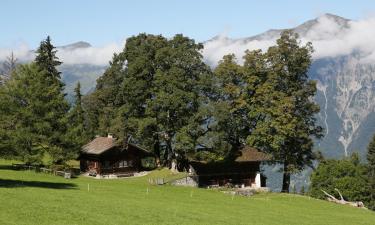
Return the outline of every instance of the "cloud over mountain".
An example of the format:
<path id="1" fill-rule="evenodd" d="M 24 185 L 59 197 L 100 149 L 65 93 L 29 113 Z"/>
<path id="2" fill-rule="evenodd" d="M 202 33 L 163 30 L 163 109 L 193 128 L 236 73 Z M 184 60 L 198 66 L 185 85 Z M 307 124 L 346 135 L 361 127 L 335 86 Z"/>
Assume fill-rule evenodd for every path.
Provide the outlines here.
<path id="1" fill-rule="evenodd" d="M 106 45 L 99 47 L 94 47 L 89 44 L 85 42 L 78 42 L 65 46 L 57 47 L 57 55 L 61 61 L 65 64 L 71 65 L 78 64 L 87 64 L 101 66 L 108 65 L 108 63 L 111 59 L 114 53 L 120 52 L 124 46 L 124 42 L 120 43 L 110 43 Z M 12 49 L 0 49 L 0 61 L 4 60 L 11 54 L 12 50 L 14 54 L 21 62 L 28 61 L 32 61 L 35 57 L 35 50 L 30 49 L 27 44 L 20 44 L 18 48 Z"/>
<path id="2" fill-rule="evenodd" d="M 355 52 L 361 56 L 362 61 L 371 63 L 375 62 L 375 17 L 371 17 L 356 21 L 349 20 L 341 17 L 330 14 L 325 14 L 315 19 L 308 21 L 292 29 L 296 32 L 300 34 L 301 42 L 305 43 L 309 41 L 312 42 L 315 50 L 314 54 L 314 58 L 333 57 L 350 54 Z M 263 33 L 249 38 L 232 39 L 223 35 L 219 35 L 210 40 L 205 42 L 203 53 L 205 60 L 211 65 L 216 65 L 223 55 L 233 53 L 237 56 L 240 63 L 245 50 L 253 50 L 258 49 L 267 50 L 267 48 L 274 44 L 279 35 L 283 30 L 269 30 Z M 94 47 L 90 45 L 85 45 L 69 47 L 64 46 L 58 49 L 58 57 L 66 64 L 84 64 L 107 65 L 113 54 L 122 50 L 124 43 L 114 43 L 116 42 L 99 47 Z M 0 60 L 5 59 L 13 51 L 17 57 L 22 61 L 28 61 L 34 59 L 34 53 L 26 44 L 22 44 L 14 50 L 6 49 L 0 49 Z"/>
<path id="3" fill-rule="evenodd" d="M 358 21 L 354 21 L 330 14 L 325 14 L 315 19 L 308 21 L 292 29 L 296 32 L 300 34 L 301 42 L 305 43 L 309 41 L 313 43 L 315 51 L 313 55 L 314 58 L 333 57 L 350 54 L 354 52 L 361 55 L 363 62 L 375 62 L 375 17 L 363 19 Z M 203 54 L 208 63 L 215 65 L 221 59 L 223 55 L 233 53 L 236 55 L 240 62 L 245 50 L 251 50 L 260 49 L 265 50 L 269 47 L 274 44 L 279 35 L 284 30 L 270 30 L 259 35 L 248 38 L 236 39 L 232 39 L 222 36 L 218 36 L 206 42 Z"/>

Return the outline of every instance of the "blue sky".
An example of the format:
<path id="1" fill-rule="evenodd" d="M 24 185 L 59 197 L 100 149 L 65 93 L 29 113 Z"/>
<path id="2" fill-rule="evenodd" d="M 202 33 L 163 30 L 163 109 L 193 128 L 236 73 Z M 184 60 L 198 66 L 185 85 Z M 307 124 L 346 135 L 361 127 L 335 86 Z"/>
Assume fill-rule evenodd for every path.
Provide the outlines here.
<path id="1" fill-rule="evenodd" d="M 163 0 L 155 1 L 137 0 L 132 1 L 108 0 L 16 0 L 1 0 L 0 5 L 0 25 L 1 29 L 0 42 L 0 48 L 11 48 L 25 42 L 31 49 L 39 44 L 40 40 L 50 35 L 55 45 L 62 45 L 82 40 L 89 42 L 95 46 L 101 46 L 113 42 L 117 43 L 132 35 L 144 32 L 172 36 L 177 33 L 182 33 L 199 41 L 207 40 L 220 33 L 224 33 L 233 38 L 250 36 L 272 28 L 285 28 L 294 26 L 326 12 L 335 14 L 355 20 L 375 15 L 375 1 L 357 1 L 333 0 L 327 1 L 267 0 L 259 1 L 231 0 L 225 1 L 215 0 Z"/>

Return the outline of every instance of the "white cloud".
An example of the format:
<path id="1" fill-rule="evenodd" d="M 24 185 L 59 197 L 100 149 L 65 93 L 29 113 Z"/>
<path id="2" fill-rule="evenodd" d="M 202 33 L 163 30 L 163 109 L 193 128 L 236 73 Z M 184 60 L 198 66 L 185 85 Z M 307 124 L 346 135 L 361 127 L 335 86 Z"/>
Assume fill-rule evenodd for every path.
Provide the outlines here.
<path id="1" fill-rule="evenodd" d="M 216 65 L 219 60 L 221 60 L 224 55 L 229 54 L 235 54 L 239 62 L 242 62 L 242 56 L 244 55 L 244 51 L 248 49 L 252 50 L 259 49 L 266 50 L 267 48 L 275 43 L 275 40 L 252 41 L 247 43 L 242 40 L 237 40 L 229 39 L 221 35 L 212 40 L 204 44 L 203 56 L 209 65 Z"/>
<path id="2" fill-rule="evenodd" d="M 12 49 L 4 48 L 0 48 L 0 59 L 1 61 L 4 60 L 11 55 L 12 52 L 17 59 L 21 61 L 29 61 L 33 59 L 34 58 L 34 54 L 31 53 L 29 48 L 27 44 L 23 43 L 22 43 L 16 48 Z"/>
<path id="3" fill-rule="evenodd" d="M 120 43 L 113 43 L 100 47 L 93 47 L 70 49 L 58 49 L 57 55 L 61 61 L 65 64 L 83 64 L 104 65 L 108 65 L 108 63 L 112 58 L 113 54 L 120 52 L 123 48 L 124 42 Z M 0 61 L 4 60 L 13 52 L 17 59 L 22 62 L 27 61 L 32 61 L 35 57 L 35 53 L 30 49 L 28 45 L 23 43 L 18 47 L 14 49 L 6 49 L 4 48 L 0 49 Z"/>
<path id="4" fill-rule="evenodd" d="M 119 52 L 123 49 L 124 43 L 112 43 L 101 47 L 96 47 L 80 48 L 72 50 L 66 50 L 62 49 L 58 51 L 57 55 L 61 60 L 65 64 L 85 64 L 104 65 L 108 65 L 108 63 L 112 58 L 113 54 Z"/>

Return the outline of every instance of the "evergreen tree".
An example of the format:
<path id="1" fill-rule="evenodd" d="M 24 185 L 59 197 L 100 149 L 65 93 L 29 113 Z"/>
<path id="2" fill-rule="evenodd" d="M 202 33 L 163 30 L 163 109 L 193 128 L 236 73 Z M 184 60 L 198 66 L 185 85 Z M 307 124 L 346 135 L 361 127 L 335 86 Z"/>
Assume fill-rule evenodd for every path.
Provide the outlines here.
<path id="1" fill-rule="evenodd" d="M 282 32 L 280 39 L 277 40 L 277 45 L 269 48 L 266 54 L 267 76 L 255 90 L 255 94 L 250 99 L 253 109 L 250 114 L 251 118 L 255 118 L 256 124 L 251 134 L 247 139 L 249 144 L 271 154 L 274 162 L 283 164 L 283 180 L 282 191 L 289 192 L 290 178 L 291 174 L 300 171 L 306 166 L 311 166 L 314 159 L 314 155 L 312 151 L 313 144 L 312 137 L 314 136 L 318 138 L 321 136 L 321 127 L 317 126 L 315 114 L 319 112 L 319 106 L 312 99 L 316 92 L 316 82 L 309 80 L 307 74 L 311 61 L 311 57 L 312 47 L 310 43 L 304 46 L 300 47 L 298 40 L 298 35 L 294 34 L 290 31 Z"/>
<path id="2" fill-rule="evenodd" d="M 81 87 L 79 82 L 78 81 L 76 88 L 74 89 L 75 95 L 75 103 L 73 107 L 70 111 L 68 115 L 68 131 L 66 135 L 66 139 L 70 141 L 72 145 L 72 150 L 74 155 L 74 150 L 77 156 L 79 154 L 78 153 L 83 144 L 85 144 L 88 140 L 88 136 L 85 125 L 85 120 L 84 113 L 85 113 L 82 106 L 82 100 Z"/>
<path id="3" fill-rule="evenodd" d="M 64 84 L 61 80 L 60 73 L 56 67 L 62 64 L 56 55 L 57 51 L 52 44 L 49 35 L 47 38 L 41 42 L 39 47 L 36 52 L 35 64 L 36 64 L 41 72 L 44 86 L 45 85 L 50 89 L 48 97 L 45 101 L 46 106 L 48 106 L 45 113 L 43 120 L 50 125 L 49 137 L 48 140 L 50 146 L 46 149 L 52 157 L 54 163 L 59 163 L 63 161 L 67 158 L 71 157 L 68 150 L 63 148 L 69 145 L 68 140 L 64 140 L 64 135 L 67 131 L 67 126 L 66 115 L 69 109 L 69 105 L 65 99 L 64 88 Z"/>
<path id="4" fill-rule="evenodd" d="M 14 71 L 11 80 L 7 82 L 2 92 L 2 97 L 0 101 L 0 116 L 2 121 L 8 121 L 2 127 L 6 129 L 1 132 L 7 146 L 12 149 L 15 156 L 28 163 L 40 163 L 43 155 L 46 152 L 50 155 L 54 163 L 60 163 L 73 157 L 70 151 L 71 144 L 65 137 L 67 129 L 67 123 L 66 116 L 69 106 L 64 97 L 63 88 L 63 84 L 60 79 L 60 74 L 56 68 L 56 66 L 61 64 L 55 54 L 56 52 L 48 37 L 45 41 L 42 41 L 40 47 L 38 48 L 35 63 L 24 65 Z M 6 104 L 8 107 L 2 107 Z"/>
<path id="5" fill-rule="evenodd" d="M 34 64 L 20 66 L 15 72 L 11 80 L 6 85 L 0 105 L 8 104 L 7 108 L 1 106 L 1 117 L 3 121 L 7 121 L 6 130 L 6 138 L 5 143 L 14 150 L 14 155 L 27 163 L 41 163 L 41 158 L 46 151 L 52 156 L 55 163 L 66 158 L 65 149 L 65 144 L 62 140 L 64 133 L 60 132 L 65 126 L 65 121 L 64 119 L 68 106 L 64 98 L 64 94 L 55 86 L 50 86 L 46 79 L 47 73 L 45 70 L 40 70 L 39 66 Z"/>
<path id="6" fill-rule="evenodd" d="M 367 176 L 369 187 L 370 196 L 369 197 L 369 203 L 368 207 L 374 210 L 375 208 L 375 135 L 374 135 L 368 146 L 367 150 L 368 152 L 367 153 L 368 169 Z"/>
<path id="7" fill-rule="evenodd" d="M 51 84 L 58 83 L 61 87 L 61 89 L 64 85 L 61 80 L 60 74 L 62 73 L 57 70 L 57 66 L 61 65 L 63 63 L 61 63 L 56 55 L 57 51 L 51 42 L 49 35 L 45 40 L 41 41 L 40 45 L 37 50 L 36 53 L 35 63 L 39 66 L 41 70 L 45 70 L 46 72 L 46 78 Z"/>

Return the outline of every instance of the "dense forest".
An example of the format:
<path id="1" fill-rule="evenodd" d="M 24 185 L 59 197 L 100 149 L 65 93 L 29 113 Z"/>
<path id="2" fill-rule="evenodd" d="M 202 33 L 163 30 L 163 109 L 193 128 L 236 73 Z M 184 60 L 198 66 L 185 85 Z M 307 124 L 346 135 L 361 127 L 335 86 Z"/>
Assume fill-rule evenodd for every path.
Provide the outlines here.
<path id="1" fill-rule="evenodd" d="M 75 88 L 75 103 L 70 106 L 66 100 L 58 66 L 62 64 L 56 56 L 56 50 L 49 37 L 41 42 L 33 62 L 17 66 L 13 55 L 7 61 L 7 74 L 3 76 L 0 88 L 0 157 L 19 159 L 28 164 L 41 164 L 46 156 L 50 159 L 51 164 L 64 164 L 69 160 L 77 158 L 82 145 L 97 135 L 113 134 L 120 143 L 131 142 L 150 150 L 157 156 L 159 166 L 172 167 L 176 166 L 178 170 L 185 170 L 190 160 L 212 161 L 219 160 L 232 160 L 244 145 L 250 145 L 271 156 L 271 163 L 282 164 L 283 180 L 282 191 L 289 192 L 291 175 L 313 165 L 320 155 L 313 151 L 313 139 L 322 137 L 322 128 L 316 123 L 316 115 L 319 111 L 319 107 L 313 100 L 316 90 L 316 82 L 308 79 L 307 73 L 310 66 L 313 49 L 311 43 L 302 45 L 298 39 L 298 35 L 290 31 L 284 31 L 276 43 L 265 52 L 260 50 L 246 51 L 241 65 L 233 54 L 224 56 L 215 68 L 210 68 L 203 60 L 201 53 L 203 45 L 180 34 L 168 39 L 160 35 L 141 34 L 128 38 L 122 52 L 114 54 L 108 68 L 98 80 L 95 91 L 85 96 L 81 95 L 79 82 Z M 368 166 L 361 173 L 374 179 L 374 167 Z M 374 165 L 373 146 L 368 159 Z M 375 198 L 372 192 L 370 199 Z"/>

